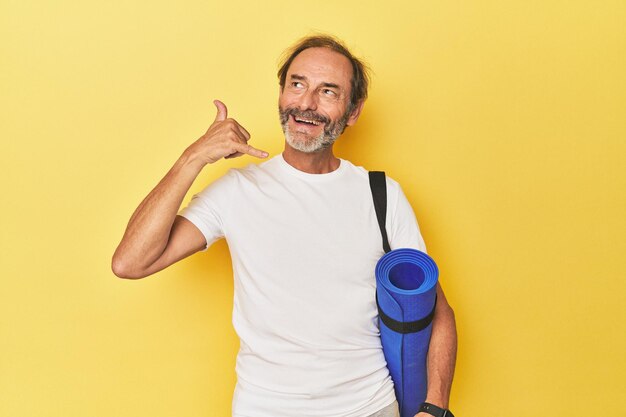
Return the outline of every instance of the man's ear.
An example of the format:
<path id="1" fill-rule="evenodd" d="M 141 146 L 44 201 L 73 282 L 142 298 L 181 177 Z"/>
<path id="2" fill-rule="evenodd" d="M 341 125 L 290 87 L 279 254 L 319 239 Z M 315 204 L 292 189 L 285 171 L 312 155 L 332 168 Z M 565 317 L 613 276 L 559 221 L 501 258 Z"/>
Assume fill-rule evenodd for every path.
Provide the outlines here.
<path id="1" fill-rule="evenodd" d="M 350 115 L 346 123 L 347 126 L 351 126 L 355 124 L 359 117 L 364 106 L 365 102 L 365 100 L 360 100 L 354 108 L 350 114 Z"/>

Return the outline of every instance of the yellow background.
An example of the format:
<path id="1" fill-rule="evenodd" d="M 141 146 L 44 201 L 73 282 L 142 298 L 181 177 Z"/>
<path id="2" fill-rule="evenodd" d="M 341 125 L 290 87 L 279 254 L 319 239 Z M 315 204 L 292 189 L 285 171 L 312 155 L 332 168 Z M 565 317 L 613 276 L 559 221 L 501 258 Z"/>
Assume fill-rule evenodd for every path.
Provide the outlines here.
<path id="1" fill-rule="evenodd" d="M 626 3 L 622 1 L 344 1 L 292 2 L 196 1 L 180 2 L 116 0 L 106 2 L 1 0 L 0 7 L 0 95 L 2 222 L 0 237 L 0 417 L 228 416 L 235 379 L 233 362 L 239 345 L 230 323 L 233 288 L 228 250 L 223 242 L 152 277 L 140 281 L 119 280 L 110 271 L 110 258 L 134 209 L 188 145 L 203 133 L 215 115 L 212 98 L 224 100 L 233 116 L 253 134 L 252 143 L 274 155 L 284 146 L 277 118 L 277 57 L 294 40 L 314 30 L 334 33 L 368 61 L 375 72 L 370 97 L 359 123 L 339 140 L 337 154 L 369 169 L 383 169 L 400 182 L 415 210 L 431 255 L 439 262 L 442 283 L 458 319 L 459 355 L 450 408 L 459 416 L 584 416 L 591 407 L 605 415 L 626 415 L 625 315 L 626 149 Z M 247 157 L 206 167 L 185 200 L 230 168 L 253 162 Z"/>

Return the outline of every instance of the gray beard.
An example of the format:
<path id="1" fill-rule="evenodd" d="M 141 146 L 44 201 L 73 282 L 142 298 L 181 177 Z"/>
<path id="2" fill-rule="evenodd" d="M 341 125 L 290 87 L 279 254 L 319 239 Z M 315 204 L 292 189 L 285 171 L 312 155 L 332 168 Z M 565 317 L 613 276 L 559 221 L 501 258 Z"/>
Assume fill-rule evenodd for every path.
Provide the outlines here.
<path id="1" fill-rule="evenodd" d="M 279 108 L 279 113 L 281 125 L 283 131 L 287 142 L 292 148 L 304 153 L 310 153 L 319 152 L 332 146 L 336 140 L 344 132 L 349 116 L 349 111 L 346 111 L 342 117 L 335 122 L 331 122 L 328 118 L 311 111 L 303 111 L 293 108 L 288 108 L 284 110 Z M 298 116 L 319 121 L 324 123 L 324 130 L 316 137 L 311 137 L 301 132 L 293 132 L 289 130 L 288 121 L 290 115 Z M 304 139 L 298 138 L 304 135 L 308 136 Z"/>

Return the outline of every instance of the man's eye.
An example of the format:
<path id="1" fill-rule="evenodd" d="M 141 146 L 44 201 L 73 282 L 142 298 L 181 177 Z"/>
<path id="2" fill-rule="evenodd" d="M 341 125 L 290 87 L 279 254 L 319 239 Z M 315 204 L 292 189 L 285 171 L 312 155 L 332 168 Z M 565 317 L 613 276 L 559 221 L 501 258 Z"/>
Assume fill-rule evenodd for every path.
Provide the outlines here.
<path id="1" fill-rule="evenodd" d="M 291 83 L 293 87 L 298 88 L 302 88 L 302 83 L 298 81 L 295 81 Z"/>
<path id="2" fill-rule="evenodd" d="M 332 90 L 328 89 L 327 89 L 322 90 L 322 91 L 324 95 L 332 97 L 336 96 L 336 92 Z"/>

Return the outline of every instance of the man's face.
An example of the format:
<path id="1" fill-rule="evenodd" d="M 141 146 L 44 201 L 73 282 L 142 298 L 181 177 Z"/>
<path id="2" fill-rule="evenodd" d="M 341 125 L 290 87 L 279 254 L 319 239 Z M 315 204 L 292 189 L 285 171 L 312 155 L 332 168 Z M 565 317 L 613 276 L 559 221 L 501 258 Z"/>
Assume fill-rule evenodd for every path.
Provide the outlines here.
<path id="1" fill-rule="evenodd" d="M 309 48 L 298 54 L 291 64 L 286 75 L 285 85 L 279 96 L 279 110 L 281 123 L 288 145 L 297 150 L 309 153 L 319 151 L 330 147 L 347 126 L 355 123 L 360 112 L 360 106 L 348 113 L 351 89 L 352 66 L 348 58 L 327 48 Z"/>

